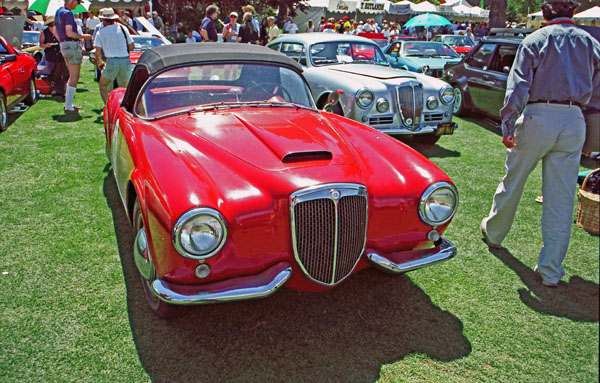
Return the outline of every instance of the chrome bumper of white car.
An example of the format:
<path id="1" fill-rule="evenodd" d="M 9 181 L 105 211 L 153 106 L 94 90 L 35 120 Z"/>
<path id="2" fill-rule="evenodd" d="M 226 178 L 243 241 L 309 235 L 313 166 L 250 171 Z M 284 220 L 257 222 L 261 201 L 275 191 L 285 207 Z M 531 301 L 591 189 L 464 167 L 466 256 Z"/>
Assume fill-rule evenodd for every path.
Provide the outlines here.
<path id="1" fill-rule="evenodd" d="M 449 259 L 455 256 L 457 250 L 455 245 L 447 239 L 442 238 L 439 250 L 435 250 L 431 253 L 426 254 L 418 259 L 398 264 L 393 262 L 382 255 L 372 252 L 368 253 L 367 257 L 370 262 L 379 268 L 389 272 L 398 273 L 402 273 L 429 266 Z"/>
<path id="2" fill-rule="evenodd" d="M 411 135 L 428 134 L 435 133 L 439 130 L 439 125 L 428 125 L 420 127 L 418 130 L 412 130 L 402 127 L 400 128 L 396 127 L 388 128 L 376 126 L 370 126 L 381 132 L 390 135 Z M 455 122 L 451 122 L 452 132 L 458 127 L 458 124 Z M 442 133 L 445 134 L 454 134 L 452 133 Z"/>
<path id="3" fill-rule="evenodd" d="M 151 284 L 151 289 L 155 296 L 164 301 L 171 304 L 182 305 L 189 305 L 226 302 L 264 298 L 270 296 L 286 283 L 292 272 L 292 266 L 287 262 L 281 262 L 258 274 L 253 276 L 239 277 L 228 280 L 211 283 L 200 286 L 190 286 L 174 285 L 159 279 L 154 280 Z"/>

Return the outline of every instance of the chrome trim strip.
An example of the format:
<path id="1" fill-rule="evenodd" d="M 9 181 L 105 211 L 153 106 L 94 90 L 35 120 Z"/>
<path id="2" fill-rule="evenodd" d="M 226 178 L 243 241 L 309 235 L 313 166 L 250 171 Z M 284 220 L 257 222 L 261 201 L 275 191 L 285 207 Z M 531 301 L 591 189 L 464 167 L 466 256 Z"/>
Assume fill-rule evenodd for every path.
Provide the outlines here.
<path id="1" fill-rule="evenodd" d="M 165 302 L 177 305 L 190 305 L 226 302 L 264 298 L 269 296 L 275 292 L 286 283 L 290 277 L 292 272 L 292 268 L 290 264 L 286 262 L 281 262 L 258 274 L 253 276 L 236 278 L 229 280 L 198 286 L 198 291 L 192 294 L 186 294 L 175 292 L 163 280 L 157 279 L 150 284 L 151 290 L 156 297 Z M 189 286 L 181 286 L 184 288 L 189 288 Z"/>
<path id="2" fill-rule="evenodd" d="M 366 243 L 366 237 L 368 229 L 368 214 L 369 210 L 368 201 L 368 193 L 366 188 L 363 184 L 345 183 L 333 183 L 329 184 L 314 186 L 299 190 L 290 194 L 290 213 L 291 233 L 294 256 L 298 265 L 308 279 L 317 284 L 324 286 L 334 286 L 340 283 L 353 273 L 352 272 L 360 260 L 360 255 L 351 270 L 346 276 L 335 283 L 335 262 L 337 261 L 338 217 L 338 205 L 336 201 L 335 212 L 336 216 L 335 231 L 335 250 L 332 278 L 332 283 L 326 284 L 313 278 L 303 264 L 298 253 L 298 246 L 296 234 L 295 206 L 299 203 L 316 199 L 330 199 L 330 194 L 332 190 L 338 191 L 340 194 L 338 200 L 346 196 L 361 196 L 365 198 L 366 205 L 365 228 L 365 233 L 362 246 L 361 255 L 364 251 Z"/>
<path id="3" fill-rule="evenodd" d="M 457 249 L 453 243 L 443 237 L 439 251 L 434 253 L 424 255 L 424 256 L 418 259 L 398 264 L 391 261 L 382 255 L 372 252 L 367 254 L 367 259 L 377 267 L 389 272 L 398 273 L 402 273 L 433 265 L 433 264 L 448 260 L 456 255 Z"/>

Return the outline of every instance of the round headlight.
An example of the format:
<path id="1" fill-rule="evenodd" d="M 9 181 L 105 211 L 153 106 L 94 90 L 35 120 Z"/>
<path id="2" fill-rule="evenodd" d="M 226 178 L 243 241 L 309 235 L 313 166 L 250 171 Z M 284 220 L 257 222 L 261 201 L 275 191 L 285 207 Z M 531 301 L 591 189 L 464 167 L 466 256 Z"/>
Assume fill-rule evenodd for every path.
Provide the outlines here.
<path id="1" fill-rule="evenodd" d="M 439 104 L 435 96 L 429 96 L 427 99 L 426 104 L 427 108 L 431 110 L 435 109 L 437 108 Z"/>
<path id="2" fill-rule="evenodd" d="M 366 108 L 370 106 L 373 102 L 374 98 L 373 94 L 370 90 L 362 89 L 357 92 L 355 99 L 356 97 L 356 102 L 358 106 L 362 108 Z"/>
<path id="3" fill-rule="evenodd" d="M 197 208 L 184 213 L 177 221 L 173 229 L 173 242 L 176 249 L 183 257 L 194 259 L 202 259 L 210 257 L 216 254 L 224 245 L 227 233 L 224 218 L 218 211 L 210 208 Z"/>
<path id="4" fill-rule="evenodd" d="M 447 105 L 452 103 L 453 101 L 454 103 L 454 91 L 452 87 L 450 86 L 446 86 L 440 90 L 440 99 L 443 103 Z"/>
<path id="5" fill-rule="evenodd" d="M 432 226 L 439 226 L 449 221 L 456 211 L 458 204 L 458 194 L 455 186 L 448 182 L 438 182 L 428 187 L 421 197 L 420 202 L 419 211 L 421 219 L 426 223 Z"/>
<path id="6" fill-rule="evenodd" d="M 376 108 L 378 112 L 383 113 L 387 112 L 389 109 L 389 102 L 384 98 L 379 98 L 376 103 Z"/>

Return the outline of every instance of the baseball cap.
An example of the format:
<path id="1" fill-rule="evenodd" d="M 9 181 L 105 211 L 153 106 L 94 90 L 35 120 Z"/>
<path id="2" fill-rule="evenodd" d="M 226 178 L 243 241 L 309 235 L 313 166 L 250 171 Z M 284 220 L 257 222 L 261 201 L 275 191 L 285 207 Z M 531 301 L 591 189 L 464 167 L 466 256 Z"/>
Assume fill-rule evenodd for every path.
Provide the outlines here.
<path id="1" fill-rule="evenodd" d="M 232 17 L 230 16 L 238 17 L 238 16 L 237 12 L 231 12 L 229 16 Z"/>

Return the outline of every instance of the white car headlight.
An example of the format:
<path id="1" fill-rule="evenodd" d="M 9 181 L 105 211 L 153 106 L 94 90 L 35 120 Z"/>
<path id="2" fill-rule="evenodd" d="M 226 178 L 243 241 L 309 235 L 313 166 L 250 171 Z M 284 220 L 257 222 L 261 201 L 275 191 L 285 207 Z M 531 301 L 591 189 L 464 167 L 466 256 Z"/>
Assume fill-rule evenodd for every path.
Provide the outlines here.
<path id="1" fill-rule="evenodd" d="M 362 108 L 366 108 L 370 106 L 373 102 L 374 98 L 374 96 L 372 92 L 366 89 L 362 89 L 357 92 L 355 99 L 356 99 L 356 101 L 357 105 Z"/>
<path id="2" fill-rule="evenodd" d="M 389 109 L 389 102 L 384 98 L 379 98 L 376 103 L 376 108 L 378 112 L 383 113 L 387 112 Z"/>
<path id="3" fill-rule="evenodd" d="M 194 259 L 203 259 L 208 258 L 216 254 L 223 247 L 227 235 L 227 231 L 224 218 L 218 211 L 210 208 L 195 208 L 184 213 L 177 221 L 173 229 L 173 243 L 177 251 L 184 257 Z"/>
<path id="4" fill-rule="evenodd" d="M 440 99 L 444 104 L 448 105 L 454 102 L 454 91 L 452 87 L 450 86 L 446 86 L 440 90 Z"/>
<path id="5" fill-rule="evenodd" d="M 458 193 L 454 185 L 446 181 L 435 183 L 428 187 L 420 198 L 419 212 L 421 219 L 426 223 L 432 226 L 439 226 L 449 221 L 453 216 L 458 206 Z"/>
<path id="6" fill-rule="evenodd" d="M 437 108 L 439 104 L 435 96 L 429 96 L 427 99 L 426 104 L 427 108 L 431 110 L 435 109 Z"/>

